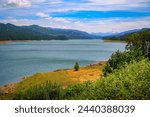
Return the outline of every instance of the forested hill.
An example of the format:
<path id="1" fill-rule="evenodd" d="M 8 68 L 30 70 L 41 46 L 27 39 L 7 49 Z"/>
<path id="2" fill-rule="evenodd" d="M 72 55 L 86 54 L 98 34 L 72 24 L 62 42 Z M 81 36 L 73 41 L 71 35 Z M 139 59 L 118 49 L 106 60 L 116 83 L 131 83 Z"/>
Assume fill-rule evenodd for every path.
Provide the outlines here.
<path id="1" fill-rule="evenodd" d="M 149 33 L 150 35 L 150 28 L 142 28 L 144 29 L 139 29 L 128 31 L 122 32 L 111 36 L 107 36 L 103 37 L 103 40 L 116 40 L 125 41 L 126 39 L 134 34 L 140 34 Z"/>
<path id="2" fill-rule="evenodd" d="M 86 32 L 81 31 L 77 30 L 67 29 L 61 29 L 41 27 L 37 25 L 25 26 L 16 26 L 12 24 L 9 23 L 7 24 L 0 23 L 0 40 L 53 40 L 51 39 L 59 40 L 76 39 L 89 39 L 102 38 L 99 36 L 93 35 Z"/>

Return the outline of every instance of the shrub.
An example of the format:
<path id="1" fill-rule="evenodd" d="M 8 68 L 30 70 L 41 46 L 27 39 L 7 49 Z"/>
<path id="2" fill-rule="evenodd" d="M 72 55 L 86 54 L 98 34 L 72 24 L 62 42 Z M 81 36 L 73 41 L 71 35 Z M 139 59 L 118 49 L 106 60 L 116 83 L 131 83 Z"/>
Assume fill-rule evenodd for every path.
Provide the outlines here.
<path id="1" fill-rule="evenodd" d="M 77 61 L 74 66 L 74 70 L 77 71 L 79 71 L 79 63 Z"/>
<path id="2" fill-rule="evenodd" d="M 13 99 L 17 99 L 28 100 L 44 100 L 51 99 L 55 100 L 56 99 L 60 99 L 61 97 L 61 89 L 59 85 L 54 83 L 52 83 L 48 81 L 46 83 L 39 85 L 34 86 L 29 88 L 29 89 L 16 92 L 13 97 Z"/>
<path id="3" fill-rule="evenodd" d="M 111 74 L 107 77 L 103 79 L 98 81 L 95 85 L 95 93 L 94 97 L 96 97 L 96 99 L 132 99 L 136 100 L 141 99 L 150 99 L 150 62 L 146 60 L 144 60 L 137 62 L 133 62 L 133 64 L 127 65 L 126 65 L 120 69 Z M 92 97 L 91 98 L 92 100 Z"/>
<path id="4" fill-rule="evenodd" d="M 64 95 L 64 99 L 82 99 L 83 95 L 86 95 L 83 93 L 88 93 L 85 91 L 92 90 L 88 88 L 91 88 L 92 82 L 88 81 L 86 82 L 74 85 L 66 89 Z"/>
<path id="5" fill-rule="evenodd" d="M 109 59 L 106 65 L 103 70 L 104 76 L 105 76 L 110 73 L 114 71 L 116 69 L 118 69 L 123 66 L 127 63 L 132 63 L 134 61 L 139 61 L 143 59 L 144 58 L 140 52 L 139 50 L 135 51 L 126 51 L 122 52 L 118 51 L 112 54 L 111 58 Z"/>
<path id="6" fill-rule="evenodd" d="M 67 99 L 81 99 L 100 100 L 106 100 L 104 99 L 111 100 L 135 100 L 145 100 L 150 99 L 150 62 L 146 60 L 142 60 L 138 62 L 134 61 L 133 62 L 132 64 L 127 64 L 122 67 L 121 68 L 116 70 L 112 73 L 110 74 L 106 77 L 101 79 L 94 83 L 92 83 L 89 85 L 81 84 L 74 87 L 70 88 L 66 91 L 67 97 Z"/>

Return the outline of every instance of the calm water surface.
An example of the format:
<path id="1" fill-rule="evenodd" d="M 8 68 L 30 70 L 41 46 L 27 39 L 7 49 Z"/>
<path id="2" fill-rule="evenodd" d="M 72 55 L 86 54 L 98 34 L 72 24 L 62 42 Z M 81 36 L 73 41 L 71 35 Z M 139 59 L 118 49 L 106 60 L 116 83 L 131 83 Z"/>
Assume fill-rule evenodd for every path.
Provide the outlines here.
<path id="1" fill-rule="evenodd" d="M 75 62 L 79 62 L 79 64 L 83 66 L 86 65 L 90 64 L 95 63 L 102 60 L 108 60 L 113 52 L 114 52 L 119 49 L 120 50 L 124 50 L 125 44 L 126 43 L 118 43 L 104 42 L 101 40 L 68 40 L 66 41 L 55 40 L 51 41 L 43 41 L 21 42 L 14 42 L 7 44 L 0 44 L 0 85 L 9 84 L 7 83 L 19 81 L 23 76 L 31 75 L 38 72 L 45 72 L 63 68 L 71 68 L 74 66 Z"/>

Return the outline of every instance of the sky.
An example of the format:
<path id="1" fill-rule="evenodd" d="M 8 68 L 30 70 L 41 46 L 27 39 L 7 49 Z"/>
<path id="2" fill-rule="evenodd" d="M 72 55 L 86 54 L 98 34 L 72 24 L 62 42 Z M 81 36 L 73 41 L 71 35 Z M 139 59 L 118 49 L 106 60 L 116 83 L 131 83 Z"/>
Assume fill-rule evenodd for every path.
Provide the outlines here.
<path id="1" fill-rule="evenodd" d="M 128 30 L 143 28 L 150 28 L 150 0 L 0 0 L 0 22 L 3 23 L 11 23 L 19 26 L 26 25 L 39 25 L 45 27 L 59 28 L 70 29 L 75 29 L 90 32 L 94 32 L 113 33 L 120 32 Z"/>

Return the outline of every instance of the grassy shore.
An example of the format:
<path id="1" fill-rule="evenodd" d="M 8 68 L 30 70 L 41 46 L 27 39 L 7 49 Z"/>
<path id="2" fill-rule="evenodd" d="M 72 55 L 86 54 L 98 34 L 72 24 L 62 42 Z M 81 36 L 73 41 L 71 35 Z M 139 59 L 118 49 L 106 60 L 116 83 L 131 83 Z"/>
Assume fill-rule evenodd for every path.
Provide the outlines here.
<path id="1" fill-rule="evenodd" d="M 104 40 L 104 42 L 117 42 L 122 43 L 126 43 L 126 41 L 118 40 Z"/>
<path id="2" fill-rule="evenodd" d="M 0 41 L 0 44 L 6 44 L 12 42 L 10 41 Z"/>
<path id="3" fill-rule="evenodd" d="M 7 44 L 13 42 L 30 42 L 34 40 L 10 40 L 8 41 L 0 41 L 0 44 Z"/>
<path id="4" fill-rule="evenodd" d="M 69 86 L 80 83 L 87 81 L 91 81 L 94 82 L 98 80 L 102 75 L 102 69 L 103 69 L 106 62 L 99 62 L 101 63 L 89 65 L 84 67 L 81 67 L 79 71 L 74 71 L 74 69 L 62 69 L 50 72 L 42 73 L 37 73 L 31 76 L 26 77 L 25 76 L 21 82 L 9 84 L 4 86 L 0 87 L 0 99 L 12 99 L 12 96 L 15 91 L 20 90 L 25 90 L 32 86 L 33 86 L 44 83 L 44 82 L 49 81 L 60 84 L 63 88 L 67 88 Z"/>

